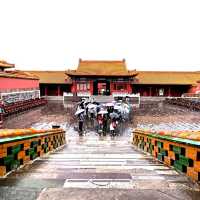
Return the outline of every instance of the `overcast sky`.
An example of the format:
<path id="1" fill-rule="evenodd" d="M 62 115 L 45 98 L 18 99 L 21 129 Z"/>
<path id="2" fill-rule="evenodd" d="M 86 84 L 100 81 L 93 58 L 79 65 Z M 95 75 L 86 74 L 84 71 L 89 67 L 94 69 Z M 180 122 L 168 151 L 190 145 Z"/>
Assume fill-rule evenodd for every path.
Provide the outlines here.
<path id="1" fill-rule="evenodd" d="M 79 58 L 90 60 L 120 60 L 125 58 L 129 69 L 146 70 L 193 70 L 191 71 L 200 70 L 200 0 L 130 0 L 0 0 L 0 58 L 16 64 L 17 69 L 40 70 L 63 70 L 76 67 L 78 63 Z"/>

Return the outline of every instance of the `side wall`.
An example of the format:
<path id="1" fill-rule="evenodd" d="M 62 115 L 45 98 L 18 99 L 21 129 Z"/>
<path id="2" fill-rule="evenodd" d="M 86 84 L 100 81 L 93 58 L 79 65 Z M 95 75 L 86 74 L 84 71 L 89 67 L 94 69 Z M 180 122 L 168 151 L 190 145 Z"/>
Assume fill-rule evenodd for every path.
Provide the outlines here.
<path id="1" fill-rule="evenodd" d="M 194 93 L 195 94 L 200 93 L 200 83 L 196 83 L 198 84 L 196 86 L 192 86 L 188 92 L 189 93 Z"/>
<path id="2" fill-rule="evenodd" d="M 17 90 L 23 89 L 22 90 L 34 89 L 38 89 L 39 87 L 39 80 L 26 79 L 10 78 L 4 77 L 0 77 L 0 92 L 7 92 Z"/>
<path id="3" fill-rule="evenodd" d="M 45 131 L 47 132 L 43 132 L 32 130 L 31 134 L 29 129 L 27 134 L 20 133 L 20 132 L 19 128 L 18 130 L 13 130 L 13 135 L 8 141 L 8 137 L 3 137 L 7 134 L 11 136 L 12 135 L 7 132 L 7 133 L 3 131 L 0 133 L 4 136 L 1 136 L 2 138 L 0 142 L 0 177 L 5 175 L 12 170 L 16 170 L 19 167 L 28 163 L 29 161 L 41 156 L 46 153 L 55 149 L 65 144 L 66 142 L 65 137 L 65 133 L 64 131 L 60 129 L 55 129 Z M 23 131 L 27 131 L 25 130 L 20 130 Z"/>
<path id="4" fill-rule="evenodd" d="M 150 134 L 143 134 L 145 133 L 135 131 L 133 135 L 133 144 L 144 151 L 149 153 L 154 157 L 165 164 L 176 169 L 177 170 L 183 172 L 193 180 L 196 181 L 200 181 L 200 153 L 199 142 L 186 139 L 176 138 L 172 138 L 169 136 L 161 136 L 154 134 L 148 133 Z"/>

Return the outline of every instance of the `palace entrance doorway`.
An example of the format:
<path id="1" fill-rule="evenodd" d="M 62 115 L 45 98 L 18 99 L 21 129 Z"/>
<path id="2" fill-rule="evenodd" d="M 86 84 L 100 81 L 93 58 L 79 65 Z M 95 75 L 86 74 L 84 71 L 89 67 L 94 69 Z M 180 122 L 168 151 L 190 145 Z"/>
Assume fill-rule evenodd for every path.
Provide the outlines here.
<path id="1" fill-rule="evenodd" d="M 93 84 L 93 95 L 101 95 L 105 96 L 105 95 L 109 96 L 110 94 L 110 81 L 104 80 L 95 80 Z"/>

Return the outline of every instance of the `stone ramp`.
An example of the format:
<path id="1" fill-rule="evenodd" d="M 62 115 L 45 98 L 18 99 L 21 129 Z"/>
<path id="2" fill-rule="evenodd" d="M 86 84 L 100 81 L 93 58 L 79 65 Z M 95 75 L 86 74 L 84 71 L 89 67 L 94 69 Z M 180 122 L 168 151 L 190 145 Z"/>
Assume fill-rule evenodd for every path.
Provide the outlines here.
<path id="1" fill-rule="evenodd" d="M 134 148 L 130 142 L 130 137 L 117 137 L 113 139 L 108 136 L 101 138 L 94 135 L 81 138 L 77 137 L 69 137 L 69 143 L 63 148 L 37 159 L 32 163 L 12 173 L 4 179 L 0 179 L 0 193 L 7 195 L 5 188 L 15 191 L 24 190 L 26 194 L 30 193 L 30 199 L 33 199 L 40 194 L 39 199 L 108 199 L 127 199 L 140 198 L 144 199 L 152 195 L 153 199 L 177 199 L 168 195 L 172 193 L 169 191 L 176 191 L 177 197 L 179 193 L 183 195 L 182 191 L 188 194 L 181 199 L 190 199 L 195 192 L 196 187 L 190 182 L 188 178 L 152 159 L 152 157 Z M 22 194 L 20 200 L 27 199 Z M 16 197 L 20 196 L 16 193 Z M 99 194 L 102 190 L 102 195 Z"/>

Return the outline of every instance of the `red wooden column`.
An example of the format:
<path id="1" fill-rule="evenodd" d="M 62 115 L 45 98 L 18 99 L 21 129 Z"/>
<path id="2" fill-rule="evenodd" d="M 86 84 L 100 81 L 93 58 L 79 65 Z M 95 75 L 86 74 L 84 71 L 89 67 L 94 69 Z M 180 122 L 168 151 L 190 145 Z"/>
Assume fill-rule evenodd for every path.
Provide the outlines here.
<path id="1" fill-rule="evenodd" d="M 60 96 L 61 95 L 60 86 L 58 84 L 57 89 L 57 96 Z"/>
<path id="2" fill-rule="evenodd" d="M 49 87 L 45 86 L 45 96 L 48 96 L 48 88 Z"/>
<path id="3" fill-rule="evenodd" d="M 90 80 L 90 94 L 93 95 L 93 80 Z"/>
<path id="4" fill-rule="evenodd" d="M 74 83 L 72 81 L 71 89 L 71 93 L 74 93 Z"/>
<path id="5" fill-rule="evenodd" d="M 77 91 L 76 86 L 76 82 L 74 80 L 72 83 L 71 91 L 74 95 Z"/>
<path id="6" fill-rule="evenodd" d="M 131 84 L 129 82 L 127 85 L 127 90 L 129 94 L 133 92 L 132 91 Z"/>

